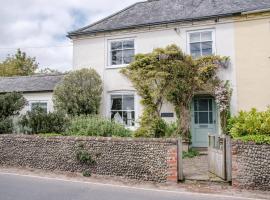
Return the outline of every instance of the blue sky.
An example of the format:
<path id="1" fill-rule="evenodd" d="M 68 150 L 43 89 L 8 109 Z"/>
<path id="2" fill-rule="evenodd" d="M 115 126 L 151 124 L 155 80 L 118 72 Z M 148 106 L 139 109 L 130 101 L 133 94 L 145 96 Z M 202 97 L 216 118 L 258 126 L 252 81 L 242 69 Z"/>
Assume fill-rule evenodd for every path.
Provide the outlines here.
<path id="1" fill-rule="evenodd" d="M 19 47 L 29 55 L 35 57 L 41 68 L 47 67 L 63 71 L 72 69 L 72 44 L 66 36 L 67 32 L 89 24 L 109 15 L 134 3 L 141 0 L 10 0 L 1 2 L 0 13 L 0 60 L 2 60 L 9 54 L 14 54 Z"/>

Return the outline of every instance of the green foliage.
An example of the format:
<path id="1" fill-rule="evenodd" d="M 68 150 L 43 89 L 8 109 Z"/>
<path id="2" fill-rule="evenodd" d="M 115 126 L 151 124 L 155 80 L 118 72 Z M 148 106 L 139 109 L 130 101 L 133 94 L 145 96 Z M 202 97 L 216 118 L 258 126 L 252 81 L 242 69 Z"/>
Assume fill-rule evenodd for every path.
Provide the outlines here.
<path id="1" fill-rule="evenodd" d="M 53 133 L 63 133 L 66 129 L 69 123 L 69 120 L 66 115 L 62 112 L 52 112 L 48 113 L 44 111 L 45 110 L 39 107 L 38 107 L 33 110 L 26 113 L 26 115 L 23 115 L 19 123 L 22 127 L 22 131 L 29 134 Z"/>
<path id="2" fill-rule="evenodd" d="M 79 116 L 73 118 L 69 127 L 66 132 L 66 135 L 70 135 L 89 136 L 93 136 L 110 137 L 114 136 L 119 137 L 130 137 L 133 133 L 122 125 L 104 118 L 102 118 L 98 116 Z"/>
<path id="3" fill-rule="evenodd" d="M 235 139 L 240 139 L 244 141 L 253 141 L 257 143 L 269 143 L 270 133 L 270 107 L 268 110 L 259 112 L 254 108 L 250 111 L 241 111 L 238 115 L 238 116 L 233 117 L 229 120 L 228 129 L 231 136 Z"/>
<path id="4" fill-rule="evenodd" d="M 11 118 L 2 118 L 4 119 L 0 119 L 0 134 L 7 134 L 12 133 L 13 129 L 13 125 L 12 120 Z"/>
<path id="5" fill-rule="evenodd" d="M 11 133 L 13 130 L 13 125 L 12 118 L 17 115 L 18 115 L 20 110 L 23 108 L 26 103 L 26 101 L 25 99 L 21 93 L 11 92 L 13 93 L 0 94 L 0 134 L 7 133 Z"/>
<path id="6" fill-rule="evenodd" d="M 81 115 L 98 114 L 100 105 L 102 90 L 102 82 L 100 77 L 97 72 L 93 69 L 83 69 L 71 72 L 65 76 L 60 84 L 56 88 L 54 92 L 54 102 L 57 109 L 65 111 L 66 113 L 74 116 L 77 115 Z"/>
<path id="7" fill-rule="evenodd" d="M 178 120 L 178 126 L 177 133 L 182 134 L 185 139 L 188 139 L 190 131 L 190 107 L 192 99 L 197 92 L 204 91 L 214 95 L 214 87 L 222 83 L 217 76 L 217 72 L 220 67 L 224 66 L 224 62 L 227 58 L 216 56 L 206 56 L 198 59 L 194 59 L 190 56 L 185 54 L 175 45 L 170 45 L 163 49 L 159 48 L 148 54 L 140 54 L 135 57 L 135 61 L 126 68 L 121 71 L 121 72 L 130 79 L 137 91 L 142 98 L 142 103 L 144 106 L 144 111 L 140 121 L 141 128 L 138 131 L 138 135 L 143 135 L 143 134 L 150 137 L 155 136 L 159 137 L 163 131 L 159 133 L 163 126 L 161 122 L 160 111 L 165 101 L 168 101 L 174 105 Z M 157 128 L 158 130 L 153 130 L 153 128 Z"/>
<path id="8" fill-rule="evenodd" d="M 0 94 L 0 119 L 5 118 L 12 116 L 18 115 L 21 109 L 25 106 L 26 102 L 26 101 L 22 94 L 21 93 L 14 92 L 10 93 Z"/>
<path id="9" fill-rule="evenodd" d="M 88 170 L 84 170 L 86 171 L 83 171 L 82 175 L 85 177 L 91 177 L 91 172 Z"/>
<path id="10" fill-rule="evenodd" d="M 193 149 L 189 149 L 188 152 L 184 151 L 183 152 L 183 157 L 182 155 L 183 159 L 188 158 L 193 158 L 197 156 L 199 156 L 199 152 L 197 150 Z"/>
<path id="11" fill-rule="evenodd" d="M 38 68 L 38 64 L 35 59 L 35 58 L 28 57 L 25 52 L 23 52 L 19 49 L 18 49 L 15 55 L 8 56 L 1 64 L 0 62 L 0 76 L 25 76 L 34 74 L 36 69 Z"/>
<path id="12" fill-rule="evenodd" d="M 82 164 L 92 165 L 95 164 L 95 160 L 93 160 L 91 156 L 86 150 L 82 149 L 78 150 L 76 153 L 76 157 L 78 161 Z"/>
<path id="13" fill-rule="evenodd" d="M 134 136 L 137 137 L 154 138 L 152 137 L 159 138 L 164 138 L 175 137 L 177 133 L 177 123 L 166 123 L 165 120 L 161 119 L 155 119 L 157 120 L 152 120 L 148 127 L 147 128 L 143 127 L 138 128 L 134 133 Z"/>

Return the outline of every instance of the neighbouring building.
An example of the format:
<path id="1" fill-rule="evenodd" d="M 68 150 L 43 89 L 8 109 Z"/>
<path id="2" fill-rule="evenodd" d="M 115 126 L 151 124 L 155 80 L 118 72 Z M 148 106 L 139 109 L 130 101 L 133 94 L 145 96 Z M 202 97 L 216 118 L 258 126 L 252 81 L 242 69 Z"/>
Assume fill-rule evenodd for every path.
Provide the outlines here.
<path id="1" fill-rule="evenodd" d="M 134 127 L 138 126 L 138 121 L 143 109 L 136 91 L 129 80 L 119 73 L 120 69 L 128 65 L 133 59 L 135 54 L 151 52 L 155 48 L 175 44 L 181 47 L 183 51 L 195 57 L 214 54 L 230 57 L 230 67 L 219 74 L 223 80 L 229 80 L 233 91 L 231 105 L 231 112 L 235 115 L 239 110 L 257 107 L 264 110 L 270 102 L 269 78 L 270 72 L 270 0 L 189 0 L 149 0 L 144 2 L 139 2 L 95 23 L 67 34 L 73 43 L 73 69 L 94 68 L 102 77 L 104 90 L 103 94 L 101 110 L 102 115 L 111 118 L 120 118 L 126 126 Z M 208 143 L 208 133 L 220 133 L 218 108 L 213 97 L 207 94 L 195 96 L 192 105 L 192 145 L 196 147 L 205 147 Z M 162 109 L 162 117 L 169 121 L 175 120 L 174 108 L 169 104 L 165 104 Z"/>
<path id="2" fill-rule="evenodd" d="M 28 111 L 29 111 L 38 106 L 42 108 L 47 112 L 52 112 L 54 108 L 53 106 L 53 102 L 52 98 L 53 94 L 53 91 L 56 85 L 60 82 L 63 77 L 63 75 L 34 75 L 32 76 L 22 76 L 8 77 L 0 78 L 0 94 L 2 93 L 15 92 L 13 91 L 20 92 L 21 92 L 27 101 L 27 105 L 25 106 L 21 112 L 22 115 Z"/>

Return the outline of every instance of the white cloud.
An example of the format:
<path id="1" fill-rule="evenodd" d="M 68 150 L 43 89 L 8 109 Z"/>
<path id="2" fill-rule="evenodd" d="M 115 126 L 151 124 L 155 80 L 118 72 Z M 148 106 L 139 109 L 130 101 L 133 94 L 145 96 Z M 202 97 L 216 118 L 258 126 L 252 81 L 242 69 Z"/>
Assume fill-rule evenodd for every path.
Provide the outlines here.
<path id="1" fill-rule="evenodd" d="M 72 48 L 69 39 L 65 37 L 68 31 L 87 25 L 95 21 L 132 4 L 140 0 L 10 0 L 8 1 L 2 1 L 0 9 L 0 60 L 2 60 L 9 54 L 15 53 L 16 48 L 20 48 L 28 54 L 35 57 L 40 64 L 41 67 L 48 67 L 64 71 L 72 68 Z"/>

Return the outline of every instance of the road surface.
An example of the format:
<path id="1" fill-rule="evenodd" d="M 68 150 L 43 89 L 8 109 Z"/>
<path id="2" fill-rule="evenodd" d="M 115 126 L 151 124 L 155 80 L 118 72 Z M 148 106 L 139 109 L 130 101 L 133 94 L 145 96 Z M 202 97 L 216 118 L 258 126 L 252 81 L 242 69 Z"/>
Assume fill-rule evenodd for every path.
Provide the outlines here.
<path id="1" fill-rule="evenodd" d="M 75 181 L 39 177 L 18 175 L 14 174 L 0 173 L 0 200 L 153 200 L 223 200 L 246 199 L 244 198 L 223 196 L 193 193 L 189 192 L 184 192 L 137 188 L 113 185 L 106 184 Z"/>

